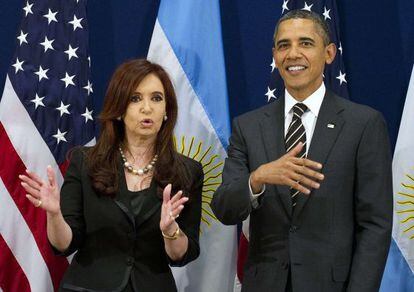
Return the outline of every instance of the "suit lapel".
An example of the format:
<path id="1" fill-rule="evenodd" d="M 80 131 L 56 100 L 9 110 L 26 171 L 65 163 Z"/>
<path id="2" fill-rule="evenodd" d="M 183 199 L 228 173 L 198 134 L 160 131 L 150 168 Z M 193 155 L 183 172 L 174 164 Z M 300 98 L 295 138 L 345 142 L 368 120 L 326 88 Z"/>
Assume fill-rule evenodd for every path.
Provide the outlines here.
<path id="1" fill-rule="evenodd" d="M 319 112 L 315 128 L 308 153 L 308 159 L 324 164 L 326 161 L 331 149 L 341 132 L 344 121 L 340 114 L 344 108 L 338 104 L 336 96 L 327 90 Z M 293 219 L 297 218 L 306 204 L 310 196 L 312 196 L 314 192 L 309 195 L 300 194 L 297 199 L 297 203 L 293 213 Z"/>
<path id="2" fill-rule="evenodd" d="M 268 111 L 264 112 L 264 118 L 260 122 L 261 126 L 261 130 L 266 151 L 268 162 L 274 161 L 282 156 L 286 153 L 285 147 L 284 136 L 284 122 L 285 118 L 284 105 L 284 97 L 282 97 L 271 104 L 274 106 L 269 107 Z M 270 187 L 276 187 L 285 209 L 289 217 L 291 217 L 292 211 L 292 206 L 289 188 L 290 187 L 278 185 L 276 186 L 267 186 Z"/>
<path id="3" fill-rule="evenodd" d="M 119 180 L 119 190 L 117 195 L 114 199 L 115 204 L 122 210 L 130 222 L 135 228 L 135 220 L 134 216 L 129 207 L 128 200 L 127 196 L 128 196 L 127 192 L 128 190 L 127 188 L 125 175 L 123 166 L 121 168 L 118 174 Z"/>

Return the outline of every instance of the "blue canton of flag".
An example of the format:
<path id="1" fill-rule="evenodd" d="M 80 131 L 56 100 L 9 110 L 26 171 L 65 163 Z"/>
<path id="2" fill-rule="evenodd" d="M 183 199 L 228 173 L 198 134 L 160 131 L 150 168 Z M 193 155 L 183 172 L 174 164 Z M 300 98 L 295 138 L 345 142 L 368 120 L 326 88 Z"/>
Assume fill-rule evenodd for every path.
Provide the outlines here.
<path id="1" fill-rule="evenodd" d="M 331 42 L 335 44 L 338 50 L 337 54 L 333 63 L 325 67 L 324 78 L 325 86 L 340 96 L 347 98 L 349 98 L 347 86 L 346 73 L 343 58 L 343 48 L 340 40 L 339 17 L 335 0 L 310 1 L 294 0 L 283 0 L 282 9 L 282 15 L 283 15 L 292 10 L 299 9 L 311 11 L 320 14 L 327 23 L 329 27 Z M 268 102 L 279 97 L 284 91 L 284 86 L 283 81 L 278 71 L 275 67 L 275 63 L 273 59 L 271 65 L 271 76 L 267 90 L 266 95 Z"/>
<path id="2" fill-rule="evenodd" d="M 59 165 L 65 161 L 67 151 L 74 146 L 88 144 L 94 137 L 94 126 L 91 95 L 93 91 L 90 76 L 90 58 L 88 54 L 88 26 L 86 18 L 86 4 L 75 0 L 58 1 L 28 0 L 24 8 L 22 24 L 17 39 L 17 48 L 8 75 L 15 91 Z"/>

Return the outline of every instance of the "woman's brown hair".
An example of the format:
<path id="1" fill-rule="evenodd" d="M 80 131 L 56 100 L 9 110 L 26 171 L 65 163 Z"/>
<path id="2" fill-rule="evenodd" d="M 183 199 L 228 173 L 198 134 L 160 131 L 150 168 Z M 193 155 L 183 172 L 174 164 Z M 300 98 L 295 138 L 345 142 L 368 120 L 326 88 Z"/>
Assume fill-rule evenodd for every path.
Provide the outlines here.
<path id="1" fill-rule="evenodd" d="M 110 81 L 106 92 L 102 111 L 99 117 L 101 125 L 101 133 L 96 145 L 88 150 L 86 154 L 88 170 L 92 183 L 93 188 L 100 194 L 114 197 L 119 189 L 119 172 L 122 165 L 118 147 L 125 139 L 124 121 L 117 119 L 124 115 L 133 93 L 143 79 L 150 74 L 156 75 L 163 85 L 166 99 L 166 114 L 168 118 L 162 125 L 157 135 L 155 146 L 155 152 L 158 156 L 153 178 L 160 188 L 164 187 L 169 183 L 173 184 L 174 190 L 183 189 L 189 184 L 189 176 L 179 156 L 175 150 L 173 140 L 173 131 L 176 123 L 178 110 L 177 101 L 173 85 L 166 71 L 159 65 L 144 59 L 136 59 L 121 64 L 114 73 Z"/>

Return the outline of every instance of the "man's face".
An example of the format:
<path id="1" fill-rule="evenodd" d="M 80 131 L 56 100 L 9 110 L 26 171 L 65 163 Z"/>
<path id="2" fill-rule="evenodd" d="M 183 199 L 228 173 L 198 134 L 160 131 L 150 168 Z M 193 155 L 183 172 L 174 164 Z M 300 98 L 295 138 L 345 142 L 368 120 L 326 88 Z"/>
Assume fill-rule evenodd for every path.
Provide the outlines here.
<path id="1" fill-rule="evenodd" d="M 303 100 L 319 88 L 323 80 L 323 74 L 325 63 L 331 64 L 336 54 L 336 48 L 334 44 L 324 45 L 323 40 L 312 20 L 306 19 L 290 19 L 280 23 L 278 29 L 275 41 L 275 47 L 273 50 L 273 57 L 280 74 L 284 81 L 285 87 L 292 96 L 299 100 Z"/>

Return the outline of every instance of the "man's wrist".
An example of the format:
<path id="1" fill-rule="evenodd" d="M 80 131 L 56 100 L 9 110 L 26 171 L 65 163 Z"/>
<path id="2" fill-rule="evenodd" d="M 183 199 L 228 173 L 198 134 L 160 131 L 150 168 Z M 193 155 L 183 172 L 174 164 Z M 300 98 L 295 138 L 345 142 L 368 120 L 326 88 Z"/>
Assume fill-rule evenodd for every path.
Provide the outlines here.
<path id="1" fill-rule="evenodd" d="M 251 189 L 254 195 L 255 194 L 260 193 L 263 189 L 264 183 L 261 182 L 259 176 L 257 172 L 257 170 L 256 170 L 252 172 L 250 176 L 250 183 Z"/>

